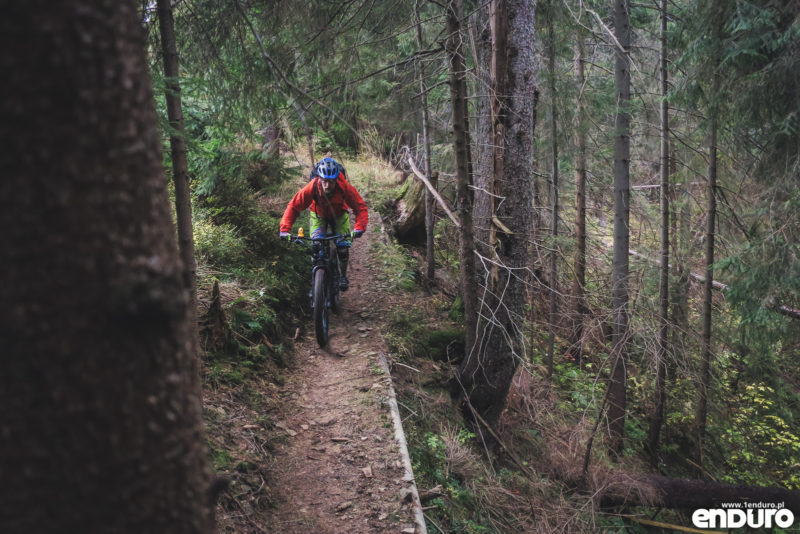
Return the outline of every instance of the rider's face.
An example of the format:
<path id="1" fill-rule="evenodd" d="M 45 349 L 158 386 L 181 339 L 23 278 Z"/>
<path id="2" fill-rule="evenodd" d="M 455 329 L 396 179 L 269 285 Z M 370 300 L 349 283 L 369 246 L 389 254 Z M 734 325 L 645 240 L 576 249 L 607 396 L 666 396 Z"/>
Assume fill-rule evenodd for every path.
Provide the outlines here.
<path id="1" fill-rule="evenodd" d="M 328 194 L 332 192 L 335 188 L 337 180 L 332 180 L 322 179 L 324 180 L 320 180 L 323 190 L 324 193 Z"/>

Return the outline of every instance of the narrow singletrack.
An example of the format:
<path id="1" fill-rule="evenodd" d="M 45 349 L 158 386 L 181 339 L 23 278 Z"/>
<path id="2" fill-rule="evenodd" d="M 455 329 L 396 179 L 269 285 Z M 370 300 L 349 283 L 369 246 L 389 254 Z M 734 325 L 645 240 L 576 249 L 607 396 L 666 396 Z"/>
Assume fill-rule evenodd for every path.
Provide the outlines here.
<path id="1" fill-rule="evenodd" d="M 295 344 L 296 364 L 280 392 L 283 404 L 277 427 L 286 434 L 278 446 L 269 469 L 272 488 L 278 497 L 270 518 L 270 531 L 284 533 L 344 533 L 415 533 L 412 501 L 409 491 L 413 483 L 405 477 L 401 453 L 395 438 L 389 406 L 389 381 L 379 364 L 379 355 L 386 350 L 381 333 L 381 309 L 388 306 L 386 295 L 373 284 L 376 274 L 370 264 L 369 245 L 380 237 L 371 229 L 352 247 L 349 272 L 350 289 L 341 296 L 342 312 L 330 316 L 330 342 L 323 350 L 317 346 L 312 323 L 303 324 L 303 334 Z"/>

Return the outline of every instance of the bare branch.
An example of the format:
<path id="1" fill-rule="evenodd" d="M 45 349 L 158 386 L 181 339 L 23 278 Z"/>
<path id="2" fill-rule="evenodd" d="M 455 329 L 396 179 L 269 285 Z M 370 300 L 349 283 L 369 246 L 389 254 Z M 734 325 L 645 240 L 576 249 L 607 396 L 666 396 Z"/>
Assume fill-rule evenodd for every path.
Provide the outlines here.
<path id="1" fill-rule="evenodd" d="M 427 179 L 419 170 L 416 166 L 411 156 L 409 148 L 406 146 L 402 148 L 406 154 L 406 158 L 410 166 L 412 171 L 417 178 L 422 181 L 444 210 L 455 225 L 460 228 L 460 223 L 449 208 L 446 202 Z"/>
<path id="2" fill-rule="evenodd" d="M 251 31 L 258 44 L 260 50 L 263 57 L 271 66 L 274 72 L 277 73 L 285 85 L 296 94 L 304 97 L 327 110 L 349 129 L 353 132 L 357 139 L 363 143 L 367 142 L 361 135 L 356 128 L 342 117 L 334 110 L 324 103 L 315 98 L 293 84 L 288 79 L 277 64 L 267 53 L 260 35 L 256 32 L 255 28 L 244 10 L 239 0 L 235 0 L 238 9 Z M 314 116 L 313 112 L 307 110 Z M 319 118 L 315 117 L 320 123 Z"/>

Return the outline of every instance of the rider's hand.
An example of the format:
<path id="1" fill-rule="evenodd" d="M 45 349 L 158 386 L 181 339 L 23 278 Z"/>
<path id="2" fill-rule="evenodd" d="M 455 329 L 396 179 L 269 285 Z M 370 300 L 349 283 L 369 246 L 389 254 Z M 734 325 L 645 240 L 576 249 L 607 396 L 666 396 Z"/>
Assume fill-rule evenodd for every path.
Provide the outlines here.
<path id="1" fill-rule="evenodd" d="M 359 238 L 363 235 L 363 231 L 361 230 L 355 230 L 351 232 L 351 237 L 354 238 Z"/>
<path id="2" fill-rule="evenodd" d="M 279 237 L 282 240 L 289 240 L 290 238 L 290 233 L 288 232 L 280 232 Z"/>

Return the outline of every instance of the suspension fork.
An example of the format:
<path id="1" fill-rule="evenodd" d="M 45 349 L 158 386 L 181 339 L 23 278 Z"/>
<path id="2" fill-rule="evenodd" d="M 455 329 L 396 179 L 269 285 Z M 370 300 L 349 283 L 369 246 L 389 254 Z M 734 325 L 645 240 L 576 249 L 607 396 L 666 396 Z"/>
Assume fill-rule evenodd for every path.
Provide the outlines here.
<path id="1" fill-rule="evenodd" d="M 325 264 L 313 266 L 311 276 L 311 282 L 312 292 L 313 292 L 314 282 L 317 271 L 321 270 L 325 271 L 326 275 L 326 286 L 328 290 L 328 295 L 326 295 L 326 305 L 328 304 L 327 302 L 330 298 L 330 293 L 332 286 L 332 281 L 333 275 L 330 266 Z M 312 304 L 313 302 L 313 294 L 312 295 Z"/>

